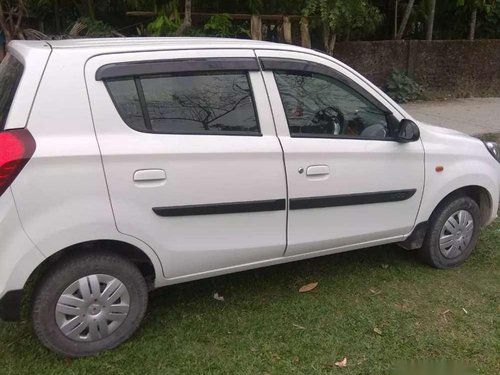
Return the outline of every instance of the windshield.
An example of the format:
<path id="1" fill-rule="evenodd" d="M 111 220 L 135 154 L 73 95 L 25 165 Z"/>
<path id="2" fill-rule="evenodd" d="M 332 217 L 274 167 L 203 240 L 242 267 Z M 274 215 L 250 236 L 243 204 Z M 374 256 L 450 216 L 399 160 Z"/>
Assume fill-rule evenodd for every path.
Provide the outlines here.
<path id="1" fill-rule="evenodd" d="M 0 131 L 4 129 L 8 114 L 23 72 L 23 65 L 12 55 L 8 54 L 3 60 L 0 65 Z"/>

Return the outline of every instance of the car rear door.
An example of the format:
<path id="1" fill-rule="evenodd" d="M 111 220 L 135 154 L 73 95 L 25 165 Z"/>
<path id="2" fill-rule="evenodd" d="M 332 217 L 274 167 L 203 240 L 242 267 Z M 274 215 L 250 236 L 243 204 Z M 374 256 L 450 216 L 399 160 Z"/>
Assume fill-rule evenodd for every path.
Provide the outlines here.
<path id="1" fill-rule="evenodd" d="M 286 182 L 281 147 L 277 138 L 263 81 L 254 53 L 250 50 L 214 50 L 164 51 L 97 56 L 88 61 L 86 68 L 86 76 L 94 121 L 117 227 L 120 232 L 136 237 L 147 243 L 159 255 L 167 278 L 177 278 L 283 256 L 286 240 Z"/>
<path id="2" fill-rule="evenodd" d="M 264 70 L 263 74 L 272 105 L 279 138 L 283 148 L 287 174 L 290 211 L 288 218 L 288 244 L 286 256 L 316 251 L 336 249 L 340 251 L 399 240 L 413 229 L 420 203 L 424 185 L 424 153 L 421 141 L 402 143 L 395 142 L 393 135 L 402 116 L 380 95 L 362 80 L 342 66 L 324 58 L 310 54 L 284 51 L 258 50 L 257 54 Z"/>

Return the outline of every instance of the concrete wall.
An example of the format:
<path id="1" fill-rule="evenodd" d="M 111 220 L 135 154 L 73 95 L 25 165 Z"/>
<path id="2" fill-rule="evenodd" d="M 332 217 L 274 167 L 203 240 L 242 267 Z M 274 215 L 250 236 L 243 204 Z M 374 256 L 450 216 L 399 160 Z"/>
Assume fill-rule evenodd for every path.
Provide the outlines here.
<path id="1" fill-rule="evenodd" d="M 423 86 L 428 94 L 459 96 L 500 96 L 500 40 L 478 40 L 474 41 L 452 40 L 443 41 L 385 41 L 363 42 L 339 42 L 335 48 L 334 57 L 346 63 L 380 86 L 385 84 L 393 69 L 399 69 L 404 71 L 417 82 Z"/>

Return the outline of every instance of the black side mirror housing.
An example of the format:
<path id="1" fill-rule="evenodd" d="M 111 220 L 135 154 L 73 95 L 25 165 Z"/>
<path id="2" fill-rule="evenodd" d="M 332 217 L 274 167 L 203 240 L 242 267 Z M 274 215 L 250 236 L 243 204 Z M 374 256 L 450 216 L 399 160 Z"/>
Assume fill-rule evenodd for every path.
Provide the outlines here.
<path id="1" fill-rule="evenodd" d="M 398 131 L 396 135 L 396 140 L 401 143 L 405 143 L 417 141 L 420 137 L 420 132 L 418 126 L 412 120 L 406 119 L 402 119 L 399 125 Z"/>

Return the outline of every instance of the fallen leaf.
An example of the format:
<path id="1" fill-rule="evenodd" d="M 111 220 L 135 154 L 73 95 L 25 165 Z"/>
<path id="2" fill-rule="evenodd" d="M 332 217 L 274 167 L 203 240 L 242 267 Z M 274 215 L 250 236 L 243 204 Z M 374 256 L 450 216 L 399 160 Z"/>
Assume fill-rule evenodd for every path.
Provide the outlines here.
<path id="1" fill-rule="evenodd" d="M 334 363 L 337 367 L 343 368 L 347 366 L 347 357 L 344 357 L 342 360 Z"/>
<path id="2" fill-rule="evenodd" d="M 389 268 L 389 265 L 387 264 L 381 264 L 381 268 L 385 269 Z"/>
<path id="3" fill-rule="evenodd" d="M 295 323 L 291 324 L 296 328 L 303 330 L 307 329 L 306 328 L 297 324 L 293 324 Z"/>
<path id="4" fill-rule="evenodd" d="M 381 293 L 383 291 L 375 289 L 369 289 L 371 290 L 369 291 L 375 295 L 377 295 Z"/>
<path id="5" fill-rule="evenodd" d="M 309 292 L 316 288 L 318 284 L 318 282 L 314 282 L 305 285 L 300 288 L 299 291 L 301 293 Z"/>
<path id="6" fill-rule="evenodd" d="M 276 353 L 272 353 L 271 357 L 274 362 L 282 360 L 281 359 L 281 357 Z"/>
<path id="7" fill-rule="evenodd" d="M 373 330 L 374 332 L 381 336 L 382 335 L 382 331 L 378 328 L 376 326 Z"/>
<path id="8" fill-rule="evenodd" d="M 446 310 L 445 311 L 441 313 L 441 315 L 443 319 L 446 323 L 448 322 L 447 318 L 447 314 L 451 312 L 452 311 L 448 309 Z"/>
<path id="9" fill-rule="evenodd" d="M 220 295 L 218 294 L 220 293 L 215 292 L 217 293 L 214 293 L 213 297 L 215 300 L 223 302 L 224 301 L 224 297 Z"/>

